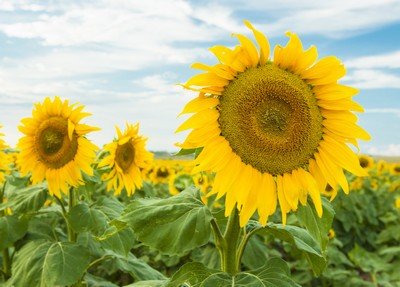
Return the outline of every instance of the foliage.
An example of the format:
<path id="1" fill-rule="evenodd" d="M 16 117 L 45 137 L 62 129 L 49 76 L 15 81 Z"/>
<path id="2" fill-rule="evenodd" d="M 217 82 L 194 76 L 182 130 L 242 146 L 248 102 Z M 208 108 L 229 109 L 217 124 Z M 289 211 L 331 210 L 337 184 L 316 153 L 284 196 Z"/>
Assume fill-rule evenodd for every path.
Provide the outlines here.
<path id="1" fill-rule="evenodd" d="M 165 165 L 170 171 L 170 178 L 161 179 L 151 175 L 152 170 L 143 171 L 145 180 L 143 187 L 130 197 L 123 191 L 121 195 L 115 196 L 107 191 L 101 177 L 107 170 L 94 167 L 94 176 L 84 176 L 85 184 L 77 188 L 71 188 L 69 195 L 59 198 L 49 197 L 46 182 L 32 186 L 28 176 L 23 178 L 15 168 L 8 173 L 0 195 L 8 200 L 0 204 L 0 217 L 1 281 L 7 286 L 154 286 L 162 287 L 179 286 L 350 286 L 400 286 L 400 276 L 396 268 L 400 265 L 400 209 L 395 206 L 396 199 L 400 198 L 399 176 L 390 173 L 389 168 L 378 172 L 377 168 L 369 170 L 370 176 L 360 179 L 347 175 L 352 190 L 348 196 L 340 192 L 331 203 L 328 198 L 323 198 L 323 216 L 319 219 L 311 200 L 288 216 L 287 225 L 280 224 L 280 209 L 270 218 L 266 227 L 259 225 L 256 213 L 245 228 L 239 229 L 232 220 L 225 218 L 223 200 L 204 196 L 212 187 L 213 175 L 204 173 L 198 177 L 190 175 L 190 161 L 160 160 L 154 164 L 154 169 Z M 237 243 L 235 247 L 239 267 L 237 272 L 224 271 L 221 250 L 227 250 L 231 239 Z"/>

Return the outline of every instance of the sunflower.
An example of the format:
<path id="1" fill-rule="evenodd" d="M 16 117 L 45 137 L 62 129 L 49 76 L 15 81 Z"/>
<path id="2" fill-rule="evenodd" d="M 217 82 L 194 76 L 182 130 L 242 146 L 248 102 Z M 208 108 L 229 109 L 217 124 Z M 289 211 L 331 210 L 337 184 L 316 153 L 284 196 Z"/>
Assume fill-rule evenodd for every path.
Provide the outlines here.
<path id="1" fill-rule="evenodd" d="M 204 148 L 195 160 L 196 166 L 193 170 L 193 174 L 206 169 L 216 172 L 212 194 L 218 194 L 218 198 L 225 195 L 226 217 L 230 214 L 235 205 L 240 211 L 240 225 L 243 226 L 257 210 L 260 223 L 265 225 L 269 216 L 273 214 L 279 201 L 284 224 L 288 212 L 297 210 L 298 202 L 306 204 L 308 194 L 311 196 L 318 214 L 322 214 L 320 191 L 324 190 L 327 182 L 335 191 L 340 185 L 346 194 L 350 190 L 342 168 L 361 176 L 367 175 L 360 165 L 357 157 L 347 143 L 353 144 L 358 148 L 357 138 L 369 141 L 370 135 L 356 124 L 357 118 L 351 111 L 363 112 L 363 108 L 351 99 L 359 90 L 337 83 L 346 73 L 345 68 L 337 58 L 330 56 L 317 61 L 317 49 L 313 46 L 304 52 L 300 39 L 296 34 L 288 32 L 289 41 L 286 47 L 277 45 L 274 50 L 273 62 L 269 59 L 270 47 L 267 38 L 246 20 L 245 25 L 251 29 L 259 46 L 259 51 L 252 41 L 245 36 L 235 34 L 241 44 L 232 49 L 222 46 L 217 46 L 210 49 L 220 62 L 213 66 L 197 63 L 191 67 L 206 71 L 193 77 L 182 87 L 199 92 L 199 96 L 187 103 L 181 114 L 195 113 L 177 128 L 177 132 L 193 128 L 183 143 L 177 145 L 184 149 Z"/>
<path id="2" fill-rule="evenodd" d="M 379 174 L 384 174 L 388 167 L 388 164 L 383 160 L 381 160 L 377 162 L 376 167 L 376 172 Z"/>
<path id="3" fill-rule="evenodd" d="M 176 169 L 168 165 L 158 165 L 154 167 L 149 177 L 150 177 L 150 179 L 154 185 L 162 183 L 169 182 L 171 177 L 174 177 L 175 179 L 176 173 Z"/>
<path id="4" fill-rule="evenodd" d="M 125 187 L 128 196 L 132 195 L 135 191 L 143 186 L 141 170 L 149 167 L 153 159 L 153 154 L 145 150 L 146 138 L 138 134 L 139 130 L 139 123 L 133 125 L 126 123 L 126 129 L 123 134 L 116 125 L 116 130 L 118 138 L 112 142 L 104 146 L 105 151 L 110 153 L 102 159 L 98 166 L 100 167 L 109 166 L 112 170 L 103 177 L 104 180 L 108 181 L 107 190 L 114 189 L 114 194 L 116 195 L 121 194 L 122 189 Z"/>
<path id="5" fill-rule="evenodd" d="M 374 161 L 372 157 L 365 155 L 359 155 L 358 157 L 360 164 L 360 166 L 366 170 L 370 170 L 374 165 Z"/>
<path id="6" fill-rule="evenodd" d="M 390 168 L 390 173 L 393 175 L 400 175 L 400 165 L 399 163 L 395 163 L 391 165 Z"/>
<path id="7" fill-rule="evenodd" d="M 95 152 L 98 148 L 84 136 L 90 132 L 99 130 L 99 128 L 79 123 L 81 119 L 90 115 L 89 113 L 83 112 L 84 106 L 77 106 L 77 104 L 69 105 L 68 100 L 61 101 L 57 96 L 52 100 L 47 96 L 43 103 L 36 103 L 32 113 L 33 118 L 25 118 L 21 120 L 22 125 L 17 128 L 26 136 L 19 139 L 17 146 L 21 151 L 18 156 L 17 164 L 20 169 L 22 174 L 25 175 L 31 172 L 31 179 L 33 185 L 41 182 L 46 179 L 47 181 L 50 195 L 62 196 L 60 192 L 68 193 L 68 185 L 76 187 L 83 183 L 81 171 L 89 175 L 93 175 L 93 171 L 91 165 L 95 157 Z"/>

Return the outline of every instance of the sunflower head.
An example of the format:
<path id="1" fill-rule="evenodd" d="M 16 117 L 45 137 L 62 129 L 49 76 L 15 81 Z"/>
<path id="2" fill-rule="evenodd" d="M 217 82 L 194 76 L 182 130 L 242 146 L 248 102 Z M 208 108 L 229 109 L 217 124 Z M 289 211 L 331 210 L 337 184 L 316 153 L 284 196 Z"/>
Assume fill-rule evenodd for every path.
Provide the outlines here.
<path id="1" fill-rule="evenodd" d="M 400 175 L 400 165 L 399 163 L 395 163 L 391 165 L 390 169 L 390 173 L 394 175 Z"/>
<path id="2" fill-rule="evenodd" d="M 161 163 L 161 164 L 156 165 L 153 169 L 150 175 L 150 179 L 154 185 L 162 183 L 169 182 L 171 178 L 176 176 L 176 171 L 174 167 L 170 166 L 170 164 Z"/>
<path id="3" fill-rule="evenodd" d="M 359 155 L 358 157 L 360 164 L 360 166 L 366 170 L 370 170 L 374 165 L 374 161 L 372 157 L 365 155 Z"/>
<path id="4" fill-rule="evenodd" d="M 366 171 L 361 168 L 357 157 L 347 144 L 352 144 L 358 147 L 357 139 L 369 140 L 370 136 L 356 124 L 357 118 L 351 111 L 363 112 L 363 107 L 352 101 L 352 97 L 359 92 L 355 89 L 338 83 L 339 79 L 345 75 L 346 71 L 340 60 L 332 56 L 317 60 L 317 50 L 313 46 L 303 51 L 302 43 L 296 34 L 288 32 L 289 41 L 286 47 L 278 45 L 273 49 L 273 60 L 270 56 L 270 46 L 267 38 L 247 21 L 244 23 L 253 33 L 259 48 L 247 37 L 239 34 L 235 34 L 240 44 L 233 49 L 221 46 L 209 48 L 220 62 L 212 66 L 196 63 L 191 66 L 204 72 L 189 79 L 182 87 L 199 92 L 198 96 L 186 105 L 181 114 L 195 113 L 178 128 L 176 132 L 192 129 L 185 141 L 177 146 L 186 149 L 204 148 L 195 160 L 194 174 L 207 169 L 217 173 L 211 194 L 217 194 L 219 198 L 225 195 L 226 215 L 229 215 L 235 205 L 240 211 L 240 225 L 244 225 L 257 210 L 261 224 L 265 225 L 269 216 L 274 213 L 278 200 L 282 213 L 282 221 L 286 222 L 286 214 L 297 209 L 298 203 L 306 204 L 308 194 L 313 199 L 318 215 L 322 214 L 320 194 L 328 183 L 336 193 L 339 186 L 347 193 L 349 189 L 343 168 L 357 175 L 367 175 Z"/>
<path id="5" fill-rule="evenodd" d="M 147 140 L 148 139 L 138 134 L 139 130 L 139 124 L 134 125 L 126 123 L 126 130 L 122 133 L 120 129 L 116 126 L 117 138 L 112 142 L 104 146 L 104 149 L 108 154 L 99 162 L 98 167 L 104 167 L 106 166 L 110 168 L 110 172 L 104 175 L 103 179 L 107 181 L 107 190 L 114 190 L 115 195 L 121 194 L 122 189 L 125 187 L 128 196 L 132 195 L 136 189 L 142 188 L 142 170 L 145 170 L 149 168 L 153 159 L 153 154 L 146 150 L 145 145 Z"/>
<path id="6" fill-rule="evenodd" d="M 22 125 L 18 127 L 25 136 L 20 139 L 17 145 L 20 150 L 16 163 L 24 175 L 31 173 L 32 185 L 41 182 L 46 178 L 49 188 L 50 194 L 60 196 L 60 191 L 67 193 L 68 186 L 77 186 L 82 183 L 82 178 L 81 171 L 91 175 L 93 174 L 91 163 L 93 163 L 95 156 L 95 152 L 98 148 L 85 137 L 89 132 L 99 130 L 99 128 L 89 126 L 79 122 L 85 117 L 89 116 L 89 113 L 82 112 L 84 106 L 77 106 L 77 104 L 69 105 L 68 99 L 63 101 L 57 95 L 52 101 L 49 96 L 41 103 L 36 103 L 32 113 L 32 118 L 25 118 L 21 120 Z"/>

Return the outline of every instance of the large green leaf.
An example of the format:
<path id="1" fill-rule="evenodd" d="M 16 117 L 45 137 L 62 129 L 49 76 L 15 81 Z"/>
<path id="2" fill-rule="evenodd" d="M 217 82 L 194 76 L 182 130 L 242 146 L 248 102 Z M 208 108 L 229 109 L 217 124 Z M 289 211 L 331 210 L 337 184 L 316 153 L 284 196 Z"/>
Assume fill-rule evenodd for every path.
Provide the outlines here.
<path id="1" fill-rule="evenodd" d="M 110 269 L 120 270 L 124 272 L 129 273 L 136 281 L 151 280 L 164 280 L 167 278 L 163 274 L 149 266 L 148 264 L 137 258 L 131 253 L 126 256 L 121 255 L 113 252 L 107 252 L 106 254 L 112 257 L 112 260 L 107 261 L 104 266 L 109 266 L 110 263 L 114 266 L 110 266 Z"/>
<path id="2" fill-rule="evenodd" d="M 84 203 L 79 204 L 74 206 L 69 213 L 69 220 L 73 229 L 78 233 L 81 233 L 89 231 L 99 240 L 102 247 L 106 249 L 112 250 L 120 254 L 125 255 L 130 251 L 135 241 L 133 231 L 129 228 L 122 230 L 118 230 L 113 226 L 107 224 L 121 214 L 125 206 L 116 199 L 110 198 L 102 197 L 90 206 Z"/>
<path id="3" fill-rule="evenodd" d="M 79 233 L 89 231 L 93 232 L 96 235 L 102 234 L 107 228 L 107 219 L 105 215 L 101 212 L 94 208 L 84 203 L 73 206 L 68 215 L 70 224 L 75 232 Z"/>
<path id="4" fill-rule="evenodd" d="M 262 230 L 271 234 L 275 237 L 290 243 L 293 246 L 303 252 L 311 266 L 313 270 L 316 275 L 320 275 L 324 271 L 326 267 L 326 261 L 321 252 L 319 245 L 310 234 L 308 231 L 299 227 L 279 224 L 271 224 L 266 225 L 268 226 Z"/>
<path id="5" fill-rule="evenodd" d="M 14 190 L 9 195 L 7 204 L 11 209 L 13 213 L 30 213 L 38 211 L 44 204 L 47 198 L 47 186 L 48 185 L 44 184 L 37 185 L 28 187 Z"/>
<path id="6" fill-rule="evenodd" d="M 57 285 L 70 285 L 75 283 L 81 278 L 89 264 L 89 254 L 86 248 L 74 243 L 64 242 L 58 242 L 54 243 L 46 241 L 31 241 L 18 251 L 16 257 L 13 262 L 12 269 L 12 282 L 15 286 L 48 287 L 53 287 Z"/>
<path id="7" fill-rule="evenodd" d="M 210 222 L 212 218 L 211 212 L 201 201 L 198 188 L 191 187 L 172 197 L 164 199 L 143 199 L 135 200 L 128 208 L 119 221 L 127 224 L 132 227 L 138 239 L 144 243 L 165 253 L 171 255 L 182 255 L 199 246 L 206 244 L 209 240 L 211 231 Z"/>
<path id="8" fill-rule="evenodd" d="M 188 286 L 205 287 L 243 287 L 247 286 L 258 287 L 286 287 L 299 286 L 290 277 L 289 267 L 287 265 L 284 261 L 278 258 L 272 258 L 266 262 L 263 266 L 255 270 L 248 271 L 239 273 L 234 276 L 218 270 L 209 269 L 200 263 L 194 262 L 186 264 L 166 283 L 166 287 Z"/>
<path id="9" fill-rule="evenodd" d="M 247 268 L 251 269 L 255 269 L 260 267 L 264 265 L 267 258 L 268 250 L 269 248 L 259 235 L 255 234 L 256 235 L 251 236 L 247 244 L 242 258 L 242 262 Z"/>
<path id="10" fill-rule="evenodd" d="M 18 217 L 14 216 L 8 216 L 4 217 L 0 217 L 0 250 L 2 250 L 24 236 L 27 230 L 28 226 L 27 222 L 24 218 L 20 219 Z"/>
<path id="11" fill-rule="evenodd" d="M 328 232 L 332 225 L 333 218 L 335 213 L 333 208 L 329 202 L 326 198 L 322 198 L 323 213 L 321 218 L 319 217 L 311 200 L 309 200 L 306 206 L 299 205 L 296 215 L 301 225 L 307 229 L 311 235 L 320 245 L 322 251 L 325 251 L 328 241 Z"/>

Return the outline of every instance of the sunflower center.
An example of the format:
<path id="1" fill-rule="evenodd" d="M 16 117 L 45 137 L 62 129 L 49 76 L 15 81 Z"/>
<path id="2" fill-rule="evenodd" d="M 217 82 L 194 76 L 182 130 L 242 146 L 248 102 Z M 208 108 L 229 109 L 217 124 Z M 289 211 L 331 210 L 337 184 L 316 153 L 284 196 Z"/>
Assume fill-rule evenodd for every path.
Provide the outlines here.
<path id="1" fill-rule="evenodd" d="M 219 123 L 222 134 L 227 140 L 235 153 L 241 158 L 244 163 L 249 164 L 261 172 L 267 172 L 275 175 L 284 174 L 300 167 L 305 167 L 311 157 L 312 158 L 322 138 L 322 117 L 314 95 L 310 87 L 299 77 L 272 64 L 268 64 L 263 66 L 247 69 L 228 84 L 220 98 L 220 112 Z"/>
<path id="2" fill-rule="evenodd" d="M 116 161 L 117 163 L 121 168 L 124 172 L 128 172 L 134 160 L 135 156 L 135 150 L 131 141 L 129 141 L 123 145 L 119 145 L 116 151 Z"/>
<path id="3" fill-rule="evenodd" d="M 367 168 L 369 165 L 369 161 L 365 158 L 359 158 L 360 166 L 363 168 Z"/>
<path id="4" fill-rule="evenodd" d="M 68 120 L 61 117 L 51 117 L 41 123 L 35 134 L 35 148 L 42 162 L 50 168 L 56 169 L 62 167 L 74 159 L 78 149 L 77 135 L 73 132 L 72 140 L 69 139 L 68 134 Z"/>
<path id="5" fill-rule="evenodd" d="M 167 168 L 163 167 L 162 167 L 158 169 L 156 173 L 157 177 L 161 178 L 165 178 L 169 176 L 169 172 Z"/>

